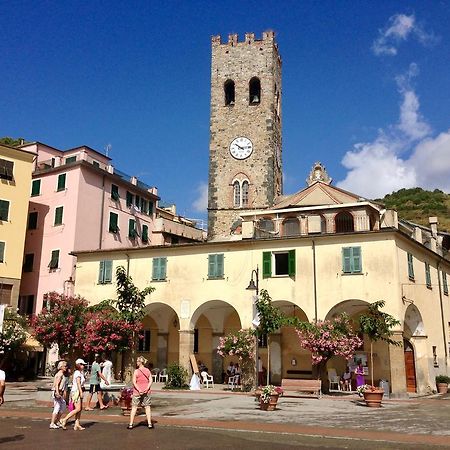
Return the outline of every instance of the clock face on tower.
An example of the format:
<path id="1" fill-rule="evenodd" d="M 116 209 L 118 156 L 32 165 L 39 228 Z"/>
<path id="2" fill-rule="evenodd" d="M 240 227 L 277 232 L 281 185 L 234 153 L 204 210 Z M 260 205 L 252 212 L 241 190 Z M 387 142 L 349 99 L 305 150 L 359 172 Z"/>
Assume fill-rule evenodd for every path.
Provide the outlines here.
<path id="1" fill-rule="evenodd" d="M 253 145 L 251 141 L 246 137 L 236 137 L 231 143 L 229 149 L 230 153 L 235 159 L 242 160 L 248 158 L 252 153 L 253 149 Z"/>

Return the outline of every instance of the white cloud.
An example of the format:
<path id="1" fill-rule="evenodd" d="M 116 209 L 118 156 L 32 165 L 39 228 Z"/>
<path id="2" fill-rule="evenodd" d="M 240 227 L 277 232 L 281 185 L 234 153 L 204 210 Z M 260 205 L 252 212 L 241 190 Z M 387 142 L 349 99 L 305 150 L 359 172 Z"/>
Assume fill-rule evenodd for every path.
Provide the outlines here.
<path id="1" fill-rule="evenodd" d="M 438 188 L 450 193 L 450 129 L 434 138 L 430 136 L 431 128 L 419 112 L 420 104 L 419 99 L 411 85 L 411 78 L 417 74 L 417 66 L 413 64 L 405 75 L 400 76 L 396 79 L 399 91 L 402 96 L 398 123 L 387 128 L 387 131 L 379 130 L 378 135 L 373 142 L 355 144 L 353 149 L 345 153 L 342 163 L 348 170 L 345 179 L 336 184 L 340 187 L 369 198 L 377 198 L 398 189 L 419 186 L 423 188 L 433 189 Z"/>
<path id="2" fill-rule="evenodd" d="M 202 182 L 196 187 L 197 199 L 193 202 L 192 206 L 195 211 L 200 212 L 205 212 L 207 211 L 208 201 L 208 184 L 204 182 Z"/>
<path id="3" fill-rule="evenodd" d="M 377 55 L 389 55 L 393 56 L 397 54 L 398 50 L 397 49 L 401 42 L 407 40 L 411 37 L 416 38 L 422 45 L 430 45 L 437 41 L 433 33 L 429 33 L 424 30 L 420 24 L 418 24 L 414 15 L 395 14 L 389 18 L 387 26 L 379 30 L 379 37 L 373 42 L 372 47 L 373 52 Z"/>

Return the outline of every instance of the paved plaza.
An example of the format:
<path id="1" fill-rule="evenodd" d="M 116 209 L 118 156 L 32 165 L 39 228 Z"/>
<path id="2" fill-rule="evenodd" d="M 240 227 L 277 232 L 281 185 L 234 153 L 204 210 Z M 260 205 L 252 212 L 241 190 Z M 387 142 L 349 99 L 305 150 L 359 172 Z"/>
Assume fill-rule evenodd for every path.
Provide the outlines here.
<path id="1" fill-rule="evenodd" d="M 262 448 L 413 448 L 422 449 L 434 447 L 450 448 L 450 395 L 438 395 L 407 400 L 385 400 L 382 409 L 366 408 L 355 394 L 339 396 L 325 396 L 320 399 L 284 397 L 280 398 L 277 410 L 273 412 L 260 411 L 254 398 L 245 394 L 228 392 L 218 385 L 214 390 L 190 391 L 163 391 L 160 385 L 156 385 L 153 393 L 152 408 L 155 430 L 148 430 L 143 426 L 131 431 L 125 429 L 128 418 L 122 416 L 120 408 L 112 407 L 105 411 L 83 412 L 82 422 L 88 425 L 86 431 L 76 433 L 71 430 L 49 430 L 50 407 L 35 405 L 36 389 L 33 383 L 9 384 L 5 403 L 0 409 L 0 444 L 8 444 L 8 448 L 36 448 L 37 439 L 47 448 L 55 448 L 65 442 L 89 442 L 88 448 L 125 448 L 133 443 L 148 441 L 150 435 L 157 448 Z M 120 440 L 109 441 L 111 435 L 120 436 Z M 142 415 L 137 422 L 145 419 Z"/>

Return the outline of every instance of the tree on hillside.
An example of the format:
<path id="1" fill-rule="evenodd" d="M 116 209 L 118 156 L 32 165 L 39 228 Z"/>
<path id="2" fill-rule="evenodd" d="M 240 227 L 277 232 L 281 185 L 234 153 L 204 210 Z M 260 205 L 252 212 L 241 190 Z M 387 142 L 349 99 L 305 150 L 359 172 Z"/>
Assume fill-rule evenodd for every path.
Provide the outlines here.
<path id="1" fill-rule="evenodd" d="M 4 144 L 12 147 L 16 147 L 22 145 L 22 144 L 28 142 L 21 138 L 4 137 L 0 138 L 0 144 Z"/>

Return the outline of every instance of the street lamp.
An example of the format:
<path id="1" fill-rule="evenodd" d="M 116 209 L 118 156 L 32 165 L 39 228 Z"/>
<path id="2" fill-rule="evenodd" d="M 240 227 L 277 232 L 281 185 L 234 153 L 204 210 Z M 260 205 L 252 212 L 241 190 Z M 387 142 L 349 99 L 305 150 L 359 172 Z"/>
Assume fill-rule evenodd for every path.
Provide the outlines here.
<path id="1" fill-rule="evenodd" d="M 251 279 L 247 288 L 246 289 L 251 291 L 255 291 L 256 295 L 254 306 L 253 316 L 255 319 L 257 310 L 256 307 L 256 300 L 258 296 L 259 292 L 259 269 L 257 265 L 257 268 L 252 270 L 251 275 Z M 258 384 L 258 374 L 259 370 L 258 363 L 258 336 L 256 336 L 255 347 L 255 387 L 257 390 Z M 252 324 L 257 328 L 254 319 Z M 255 282 L 253 277 L 255 274 Z"/>

